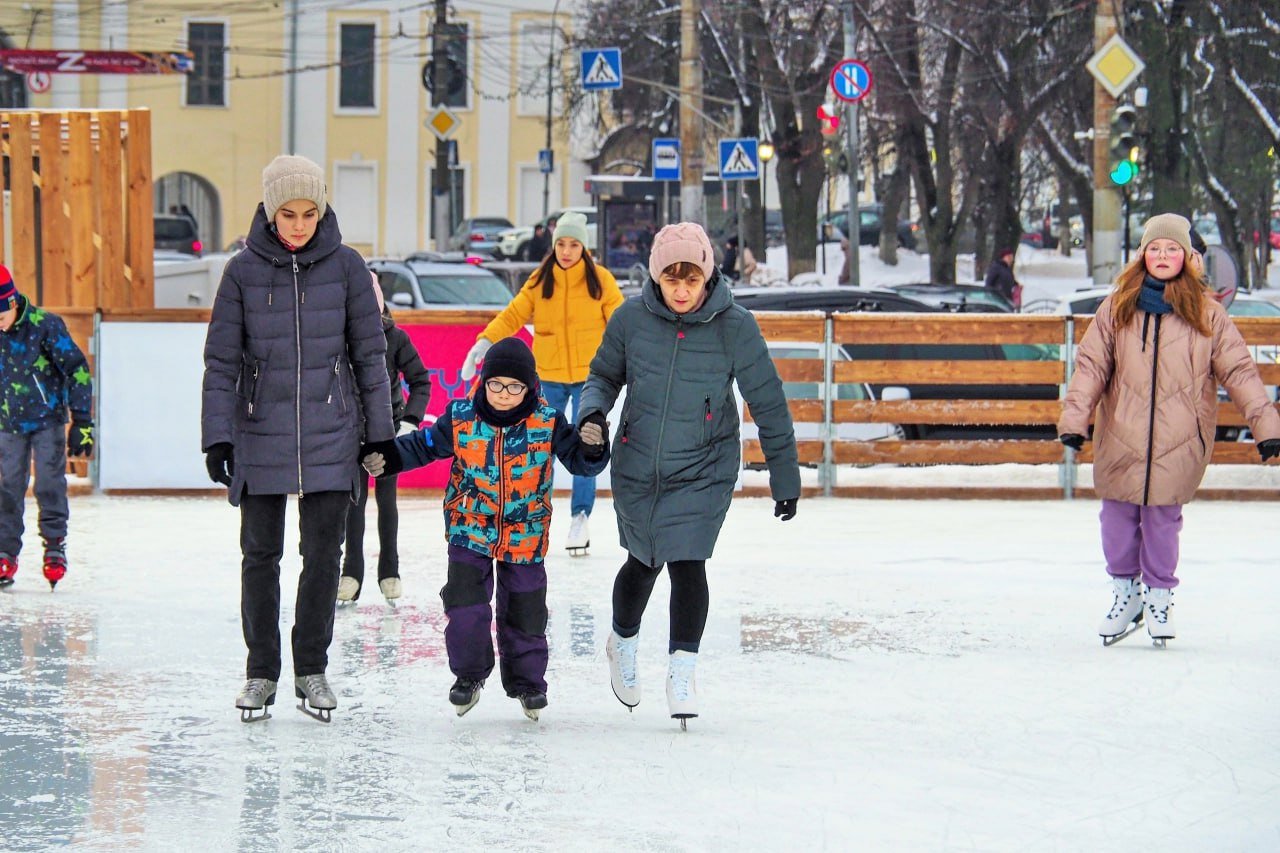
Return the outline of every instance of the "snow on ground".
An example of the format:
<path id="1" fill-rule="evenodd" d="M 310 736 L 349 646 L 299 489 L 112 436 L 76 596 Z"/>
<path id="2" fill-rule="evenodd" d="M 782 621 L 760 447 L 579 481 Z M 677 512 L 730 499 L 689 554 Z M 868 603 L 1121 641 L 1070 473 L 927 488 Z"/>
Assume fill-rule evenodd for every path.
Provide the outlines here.
<path id="1" fill-rule="evenodd" d="M 709 569 L 713 605 L 697 674 L 702 714 L 683 734 L 666 713 L 664 695 L 667 582 L 660 579 L 641 635 L 642 703 L 629 714 L 610 693 L 603 653 L 613 575 L 622 561 L 608 500 L 597 503 L 590 558 L 562 557 L 568 505 L 558 502 L 550 563 L 550 708 L 533 724 L 492 679 L 476 709 L 459 719 L 448 704 L 439 589 L 446 573 L 438 499 L 403 499 L 401 549 L 406 598 L 393 610 L 370 588 L 358 606 L 338 612 L 329 670 L 340 704 L 328 727 L 300 714 L 284 683 L 272 720 L 244 726 L 232 706 L 245 660 L 238 616 L 237 512 L 218 499 L 94 496 L 72 500 L 71 574 L 52 595 L 38 575 L 33 532 L 15 586 L 0 595 L 0 819 L 6 850 L 36 850 L 73 843 L 86 849 L 337 850 L 1065 850 L 1260 851 L 1280 848 L 1280 651 L 1273 638 L 1280 575 L 1275 572 L 1274 508 L 1267 504 L 1193 503 L 1186 511 L 1176 618 L 1180 636 L 1161 652 L 1140 635 L 1104 650 L 1094 630 L 1110 602 L 1099 553 L 1096 503 L 804 500 L 794 521 L 778 523 L 765 499 L 736 500 Z M 283 566 L 287 629 L 299 561 L 291 534 Z"/>

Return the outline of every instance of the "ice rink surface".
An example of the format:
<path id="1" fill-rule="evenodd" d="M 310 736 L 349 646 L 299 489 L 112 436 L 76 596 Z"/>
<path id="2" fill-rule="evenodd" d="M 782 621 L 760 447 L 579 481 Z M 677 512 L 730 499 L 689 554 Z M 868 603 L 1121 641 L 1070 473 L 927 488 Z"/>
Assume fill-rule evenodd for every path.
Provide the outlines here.
<path id="1" fill-rule="evenodd" d="M 406 594 L 398 608 L 387 607 L 370 581 L 358 606 L 338 612 L 329 671 L 340 705 L 327 726 L 295 710 L 286 637 L 285 676 L 272 720 L 245 726 L 232 706 L 243 677 L 236 511 L 218 499 L 90 497 L 73 500 L 69 576 L 52 595 L 39 573 L 33 507 L 18 583 L 0 595 L 0 848 L 35 851 L 72 844 L 87 850 L 700 850 L 1269 851 L 1280 849 L 1280 645 L 1275 638 L 1280 587 L 1274 503 L 1203 503 L 1188 506 L 1174 613 L 1180 637 L 1158 652 L 1142 633 L 1104 650 L 1094 630 L 1111 602 L 1099 552 L 1095 503 L 805 500 L 795 521 L 779 523 L 766 499 L 736 500 L 709 568 L 712 610 L 698 666 L 701 715 L 684 733 L 667 715 L 664 691 L 668 584 L 661 578 L 640 635 L 643 701 L 629 714 L 609 690 L 604 654 L 613 575 L 623 560 L 607 499 L 596 507 L 590 557 L 563 557 L 568 505 L 557 502 L 550 559 L 550 706 L 534 724 L 492 677 L 477 707 L 460 719 L 450 707 L 439 590 L 446 574 L 438 498 L 401 500 L 401 558 Z M 291 603 L 300 559 L 289 545 L 283 566 L 284 600 Z"/>

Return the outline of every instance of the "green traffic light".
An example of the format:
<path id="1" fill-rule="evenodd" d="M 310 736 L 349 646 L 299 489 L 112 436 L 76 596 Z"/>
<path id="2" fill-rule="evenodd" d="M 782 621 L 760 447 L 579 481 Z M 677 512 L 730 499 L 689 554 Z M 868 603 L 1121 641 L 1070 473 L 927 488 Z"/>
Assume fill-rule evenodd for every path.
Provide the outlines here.
<path id="1" fill-rule="evenodd" d="M 1138 171 L 1138 165 L 1127 159 L 1116 163 L 1110 173 L 1110 177 L 1113 183 L 1118 186 L 1123 186 L 1128 184 L 1136 178 Z"/>

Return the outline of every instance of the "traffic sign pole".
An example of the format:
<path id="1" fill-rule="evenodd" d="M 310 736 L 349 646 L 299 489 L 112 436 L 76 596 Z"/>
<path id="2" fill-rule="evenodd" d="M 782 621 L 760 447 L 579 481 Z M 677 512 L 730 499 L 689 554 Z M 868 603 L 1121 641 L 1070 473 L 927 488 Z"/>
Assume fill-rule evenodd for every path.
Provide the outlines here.
<path id="1" fill-rule="evenodd" d="M 858 213 L 859 140 L 858 127 L 858 103 L 860 99 L 847 101 L 845 113 L 847 153 L 849 168 L 849 192 L 846 230 L 849 243 L 849 285 L 855 287 L 860 287 L 860 273 L 859 240 L 860 224 Z M 844 5 L 844 48 L 846 58 L 856 53 L 856 25 L 853 0 L 848 0 Z M 824 465 L 825 471 L 831 471 L 830 465 Z M 827 449 L 831 448 L 831 442 L 826 442 Z"/>

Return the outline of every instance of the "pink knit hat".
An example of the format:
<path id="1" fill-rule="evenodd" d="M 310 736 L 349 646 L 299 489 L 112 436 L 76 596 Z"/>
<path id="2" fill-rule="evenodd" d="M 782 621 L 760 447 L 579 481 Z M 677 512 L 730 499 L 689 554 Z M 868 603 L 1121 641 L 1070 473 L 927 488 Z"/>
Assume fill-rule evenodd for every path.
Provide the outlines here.
<path id="1" fill-rule="evenodd" d="M 649 260 L 649 272 L 656 283 L 663 271 L 674 264 L 688 262 L 698 266 L 706 278 L 710 279 L 715 268 L 714 251 L 705 230 L 698 224 L 690 222 L 681 222 L 665 226 L 657 233 L 652 244 Z"/>

